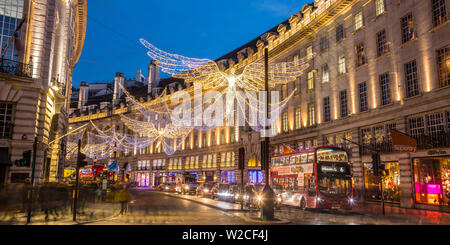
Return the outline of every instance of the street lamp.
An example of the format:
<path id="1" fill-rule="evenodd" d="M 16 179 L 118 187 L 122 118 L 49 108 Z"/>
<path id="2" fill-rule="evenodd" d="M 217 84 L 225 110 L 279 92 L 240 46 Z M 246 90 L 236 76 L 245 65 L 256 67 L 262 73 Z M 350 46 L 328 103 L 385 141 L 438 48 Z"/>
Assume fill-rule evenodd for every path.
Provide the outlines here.
<path id="1" fill-rule="evenodd" d="M 269 173 L 270 169 L 269 164 L 270 163 L 269 156 L 269 136 L 267 132 L 269 128 L 268 124 L 269 110 L 269 85 L 268 87 L 269 80 L 268 54 L 268 50 L 269 49 L 265 48 L 265 87 L 267 96 L 266 99 L 267 101 L 266 106 L 265 139 L 261 145 L 261 159 L 264 167 L 265 175 L 265 186 L 263 190 L 263 195 L 261 215 L 261 219 L 266 220 L 274 220 L 274 199 L 275 195 L 269 184 Z"/>

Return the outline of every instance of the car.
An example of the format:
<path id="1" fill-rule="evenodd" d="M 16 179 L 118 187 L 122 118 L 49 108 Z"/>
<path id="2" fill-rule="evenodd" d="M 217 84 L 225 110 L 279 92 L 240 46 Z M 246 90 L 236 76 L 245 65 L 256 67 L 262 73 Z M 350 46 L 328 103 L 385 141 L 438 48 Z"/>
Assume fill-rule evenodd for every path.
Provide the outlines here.
<path id="1" fill-rule="evenodd" d="M 220 184 L 218 188 L 218 195 L 217 193 L 218 200 L 232 202 L 234 198 L 234 187 L 230 184 Z"/>
<path id="2" fill-rule="evenodd" d="M 254 200 L 254 204 L 253 206 L 258 209 L 261 208 L 264 201 L 264 196 L 263 192 L 264 188 L 261 188 L 260 190 L 256 192 L 256 197 Z M 282 205 L 282 196 L 279 194 L 274 193 L 274 202 L 273 207 L 276 209 L 280 209 Z"/>
<path id="3" fill-rule="evenodd" d="M 195 195 L 197 192 L 198 184 L 196 183 L 191 183 L 187 184 L 184 184 L 183 183 L 181 192 L 184 194 Z"/>
<path id="4" fill-rule="evenodd" d="M 163 183 L 159 185 L 158 184 L 157 189 L 159 191 L 169 191 L 170 187 L 169 183 Z"/>
<path id="5" fill-rule="evenodd" d="M 207 197 L 211 197 L 212 193 L 212 189 L 214 185 L 213 183 L 203 183 L 197 187 L 196 194 L 198 196 Z"/>
<path id="6" fill-rule="evenodd" d="M 242 201 L 242 196 L 241 189 L 240 185 L 230 185 L 230 188 L 228 192 L 230 195 L 228 199 L 228 201 L 234 203 L 238 202 L 238 203 Z"/>
<path id="7" fill-rule="evenodd" d="M 258 194 L 255 185 L 246 185 L 248 186 L 244 187 L 244 191 L 243 195 L 244 195 L 243 199 L 244 203 L 244 206 L 249 209 L 256 208 L 256 199 Z"/>
<path id="8" fill-rule="evenodd" d="M 229 187 L 229 184 L 226 184 L 218 183 L 216 184 L 215 184 L 211 191 L 211 198 L 213 199 L 217 199 L 222 200 L 227 195 Z"/>

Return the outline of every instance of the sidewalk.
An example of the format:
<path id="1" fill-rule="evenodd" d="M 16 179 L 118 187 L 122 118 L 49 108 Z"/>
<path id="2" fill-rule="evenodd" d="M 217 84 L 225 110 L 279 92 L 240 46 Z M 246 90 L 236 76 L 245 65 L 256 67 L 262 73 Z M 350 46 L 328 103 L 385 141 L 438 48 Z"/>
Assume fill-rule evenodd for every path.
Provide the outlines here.
<path id="1" fill-rule="evenodd" d="M 118 215 L 120 210 L 120 204 L 116 203 L 99 203 L 95 204 L 90 204 L 85 207 L 83 213 L 77 215 L 77 220 L 75 223 L 73 220 L 73 212 L 69 209 L 64 209 L 64 216 L 58 210 L 59 216 L 55 216 L 49 213 L 49 218 L 46 222 L 45 217 L 45 213 L 41 211 L 32 213 L 31 223 L 28 225 L 75 225 L 88 223 L 93 222 L 107 218 L 113 217 Z M 9 214 L 0 213 L 0 225 L 27 225 L 27 213 L 19 212 L 14 212 Z"/>
<path id="2" fill-rule="evenodd" d="M 441 212 L 425 210 L 411 209 L 403 208 L 395 206 L 389 206 L 385 205 L 385 217 L 393 217 L 404 218 L 409 220 L 413 219 L 419 222 L 424 221 L 422 222 L 432 223 L 438 225 L 450 225 L 450 213 Z M 355 208 L 351 211 L 352 213 L 368 215 L 375 216 L 383 216 L 382 211 L 381 203 L 365 203 Z"/>

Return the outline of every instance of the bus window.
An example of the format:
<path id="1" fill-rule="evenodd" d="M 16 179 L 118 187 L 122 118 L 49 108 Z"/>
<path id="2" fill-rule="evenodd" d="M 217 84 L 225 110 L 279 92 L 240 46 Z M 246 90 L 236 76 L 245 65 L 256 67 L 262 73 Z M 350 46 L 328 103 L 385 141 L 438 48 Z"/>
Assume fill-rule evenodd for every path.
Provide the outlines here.
<path id="1" fill-rule="evenodd" d="M 315 177 L 311 175 L 305 175 L 305 182 L 306 180 L 305 186 L 309 196 L 315 196 L 316 194 L 316 184 Z"/>
<path id="2" fill-rule="evenodd" d="M 314 162 L 314 153 L 308 153 L 308 157 L 307 161 L 308 163 L 313 162 Z"/>
<path id="3" fill-rule="evenodd" d="M 297 157 L 298 156 L 291 156 L 290 162 L 291 164 L 295 164 L 297 160 L 296 161 Z"/>
<path id="4" fill-rule="evenodd" d="M 300 155 L 297 155 L 295 159 L 296 159 L 296 163 L 295 161 L 296 164 L 300 164 Z"/>
<path id="5" fill-rule="evenodd" d="M 307 154 L 306 153 L 301 155 L 301 161 L 300 159 L 301 163 L 307 163 L 308 162 L 307 159 Z"/>

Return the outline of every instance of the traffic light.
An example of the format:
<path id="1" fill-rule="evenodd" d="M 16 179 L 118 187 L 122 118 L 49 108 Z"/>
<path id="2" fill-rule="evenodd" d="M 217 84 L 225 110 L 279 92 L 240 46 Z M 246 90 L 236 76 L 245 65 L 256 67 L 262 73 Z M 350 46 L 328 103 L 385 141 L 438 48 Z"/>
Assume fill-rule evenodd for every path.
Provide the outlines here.
<path id="1" fill-rule="evenodd" d="M 24 151 L 22 155 L 23 155 L 22 159 L 18 160 L 15 161 L 16 166 L 21 167 L 30 167 L 31 163 L 31 155 L 32 151 L 30 150 L 26 151 Z"/>
<path id="2" fill-rule="evenodd" d="M 384 164 L 380 164 L 379 167 L 379 169 L 381 176 L 387 176 L 388 174 L 388 170 L 386 170 L 386 165 Z"/>
<path id="3" fill-rule="evenodd" d="M 79 168 L 85 167 L 87 165 L 86 156 L 85 154 L 81 153 L 80 154 L 78 157 L 78 161 L 77 163 Z"/>
<path id="4" fill-rule="evenodd" d="M 372 155 L 373 174 L 378 177 L 379 175 L 380 158 L 379 154 L 377 153 L 376 153 Z"/>

